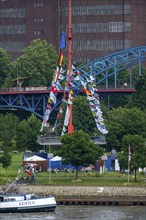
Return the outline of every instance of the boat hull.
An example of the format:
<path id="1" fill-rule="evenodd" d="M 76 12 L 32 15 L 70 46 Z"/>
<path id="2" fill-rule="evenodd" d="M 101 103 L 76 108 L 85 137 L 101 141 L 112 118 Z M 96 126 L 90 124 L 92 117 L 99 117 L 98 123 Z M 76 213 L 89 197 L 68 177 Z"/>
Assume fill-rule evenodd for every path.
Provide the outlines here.
<path id="1" fill-rule="evenodd" d="M 49 198 L 45 198 L 33 199 L 28 200 L 10 201 L 6 201 L 0 202 L 0 213 L 16 213 L 33 212 L 46 212 L 55 211 L 56 205 L 56 201 L 54 197 L 47 197 Z"/>
<path id="2" fill-rule="evenodd" d="M 28 207 L 21 209 L 17 207 L 9 208 L 2 208 L 0 209 L 0 213 L 21 213 L 36 212 L 54 212 L 56 207 L 56 206 L 48 206 L 43 207 L 34 207 L 26 208 Z"/>

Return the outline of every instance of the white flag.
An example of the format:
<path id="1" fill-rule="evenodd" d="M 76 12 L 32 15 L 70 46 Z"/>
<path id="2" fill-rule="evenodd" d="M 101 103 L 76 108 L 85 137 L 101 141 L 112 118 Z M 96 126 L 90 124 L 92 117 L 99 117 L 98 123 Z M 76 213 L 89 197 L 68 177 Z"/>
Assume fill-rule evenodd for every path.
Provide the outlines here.
<path id="1" fill-rule="evenodd" d="M 67 107 L 65 116 L 64 125 L 67 126 L 68 126 L 69 122 L 70 110 L 68 105 Z"/>
<path id="2" fill-rule="evenodd" d="M 50 98 L 53 102 L 55 105 L 56 101 L 56 97 L 53 92 L 50 92 Z"/>

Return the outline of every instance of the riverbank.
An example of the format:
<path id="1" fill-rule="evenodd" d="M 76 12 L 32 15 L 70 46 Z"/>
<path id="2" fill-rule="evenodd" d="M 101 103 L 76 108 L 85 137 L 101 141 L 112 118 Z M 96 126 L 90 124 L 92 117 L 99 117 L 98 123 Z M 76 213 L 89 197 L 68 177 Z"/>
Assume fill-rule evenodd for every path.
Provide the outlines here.
<path id="1" fill-rule="evenodd" d="M 17 185 L 17 192 L 22 193 L 33 193 L 37 194 L 41 196 L 46 196 L 51 195 L 55 196 L 57 203 L 57 204 L 64 205 L 74 204 L 75 205 L 107 205 L 142 205 L 146 206 L 146 187 L 134 187 L 130 186 L 112 187 L 102 186 L 104 187 L 88 186 L 64 186 L 42 185 L 28 185 L 22 184 L 24 185 Z M 3 186 L 0 186 L 1 191 L 2 190 Z"/>
<path id="2" fill-rule="evenodd" d="M 77 187 L 69 186 L 54 186 L 50 185 L 46 186 L 28 185 L 21 185 L 19 189 L 20 194 L 21 193 L 25 193 L 32 192 L 41 195 L 41 196 L 54 195 L 58 204 L 82 204 L 107 205 L 146 205 L 146 187 L 97 187 L 75 186 Z"/>

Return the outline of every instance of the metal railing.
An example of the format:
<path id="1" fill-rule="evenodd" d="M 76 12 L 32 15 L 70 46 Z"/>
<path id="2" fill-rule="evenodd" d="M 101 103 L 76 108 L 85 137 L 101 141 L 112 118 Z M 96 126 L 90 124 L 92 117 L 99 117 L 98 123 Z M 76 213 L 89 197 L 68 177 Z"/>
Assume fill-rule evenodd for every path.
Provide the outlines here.
<path id="1" fill-rule="evenodd" d="M 61 140 L 60 142 L 60 137 L 58 136 L 51 136 L 47 137 L 39 136 L 37 138 L 37 143 L 41 145 L 45 145 L 43 146 L 47 145 L 45 146 L 50 145 L 50 146 L 53 145 L 62 145 Z"/>

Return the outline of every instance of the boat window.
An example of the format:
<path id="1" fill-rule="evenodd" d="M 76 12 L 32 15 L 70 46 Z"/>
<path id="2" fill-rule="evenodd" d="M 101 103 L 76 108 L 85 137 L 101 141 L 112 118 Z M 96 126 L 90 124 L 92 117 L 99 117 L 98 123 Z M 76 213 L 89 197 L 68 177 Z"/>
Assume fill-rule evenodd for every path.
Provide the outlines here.
<path id="1" fill-rule="evenodd" d="M 0 201 L 4 201 L 4 198 L 2 197 L 0 197 Z"/>
<path id="2" fill-rule="evenodd" d="M 39 197 L 40 196 L 33 194 L 35 195 L 32 195 L 31 199 L 38 199 Z"/>
<path id="3" fill-rule="evenodd" d="M 7 202 L 16 201 L 14 198 L 5 198 L 4 201 Z"/>

